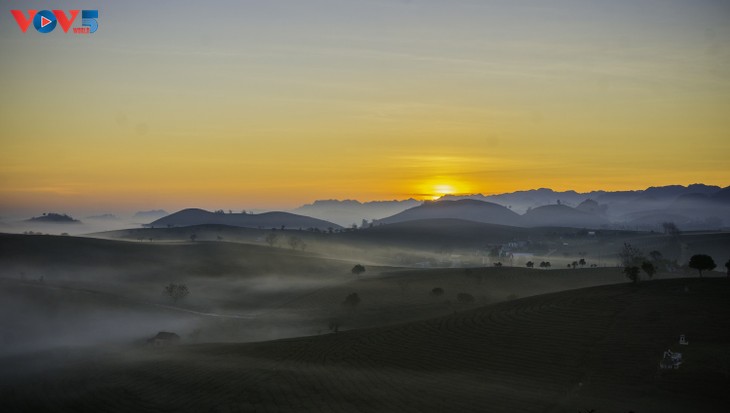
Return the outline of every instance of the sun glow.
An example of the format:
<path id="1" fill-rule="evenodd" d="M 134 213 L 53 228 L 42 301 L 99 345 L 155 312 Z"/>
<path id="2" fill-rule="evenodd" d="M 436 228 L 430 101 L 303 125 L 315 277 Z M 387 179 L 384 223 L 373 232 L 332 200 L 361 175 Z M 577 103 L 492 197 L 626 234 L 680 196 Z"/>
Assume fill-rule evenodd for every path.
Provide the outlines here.
<path id="1" fill-rule="evenodd" d="M 437 200 L 435 199 L 439 199 L 442 196 L 456 193 L 455 189 L 452 185 L 444 184 L 439 184 L 434 186 L 433 191 L 432 199 Z"/>

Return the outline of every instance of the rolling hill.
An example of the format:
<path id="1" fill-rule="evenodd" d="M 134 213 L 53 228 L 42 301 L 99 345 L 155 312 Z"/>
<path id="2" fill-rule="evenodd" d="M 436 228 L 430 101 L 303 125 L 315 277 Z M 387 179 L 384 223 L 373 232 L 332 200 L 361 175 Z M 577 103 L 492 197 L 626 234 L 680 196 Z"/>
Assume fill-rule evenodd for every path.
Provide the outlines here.
<path id="1" fill-rule="evenodd" d="M 522 225 L 530 227 L 560 227 L 589 228 L 594 229 L 603 227 L 609 224 L 609 221 L 599 215 L 563 205 L 545 205 L 527 211 L 522 217 Z"/>
<path id="2" fill-rule="evenodd" d="M 341 228 L 340 226 L 331 222 L 285 212 L 270 212 L 258 214 L 238 213 L 216 213 L 200 209 L 191 208 L 182 210 L 151 222 L 148 226 L 157 227 L 192 226 L 196 225 L 215 224 L 251 228 L 261 228 L 265 229 L 274 228 L 299 228 L 304 229 L 313 228 L 324 230 L 331 228 Z"/>
<path id="3" fill-rule="evenodd" d="M 519 226 L 520 222 L 520 215 L 500 205 L 488 202 L 466 199 L 461 200 L 451 201 L 426 202 L 422 205 L 412 208 L 392 216 L 375 221 L 377 225 L 419 220 L 438 219 L 457 219 L 485 223 L 512 226 Z"/>
<path id="4" fill-rule="evenodd" d="M 247 344 L 206 344 L 156 350 L 59 352 L 4 359 L 0 378 L 0 396 L 7 411 L 231 411 L 444 412 L 558 412 L 594 409 L 599 413 L 721 411 L 730 403 L 727 348 L 730 344 L 730 283 L 723 279 L 675 279 L 632 285 L 610 285 L 543 295 L 472 309 L 460 309 L 455 314 L 430 320 L 316 336 Z M 668 349 L 683 353 L 683 362 L 678 370 L 659 370 L 662 353 Z M 690 346 L 678 345 L 679 334 L 687 334 Z"/>

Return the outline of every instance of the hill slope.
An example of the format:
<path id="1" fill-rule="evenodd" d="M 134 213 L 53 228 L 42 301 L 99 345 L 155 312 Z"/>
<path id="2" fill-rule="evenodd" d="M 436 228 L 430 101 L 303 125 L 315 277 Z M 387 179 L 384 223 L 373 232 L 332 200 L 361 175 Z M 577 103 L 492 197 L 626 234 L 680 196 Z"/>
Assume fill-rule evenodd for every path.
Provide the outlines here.
<path id="1" fill-rule="evenodd" d="M 270 212 L 259 214 L 235 213 L 215 213 L 199 209 L 192 208 L 182 210 L 154 221 L 148 225 L 157 227 L 188 226 L 212 224 L 252 228 L 264 228 L 264 229 L 285 227 L 290 228 L 316 228 L 322 230 L 330 228 L 341 228 L 337 224 L 319 219 L 283 212 Z"/>
<path id="2" fill-rule="evenodd" d="M 486 223 L 513 226 L 519 226 L 520 220 L 520 216 L 507 208 L 500 205 L 488 202 L 466 199 L 451 201 L 428 202 L 397 214 L 383 219 L 377 220 L 377 224 L 388 224 L 418 220 L 439 219 L 458 219 Z"/>
<path id="3" fill-rule="evenodd" d="M 556 412 L 595 409 L 600 413 L 656 411 L 667 412 L 718 411 L 729 404 L 726 348 L 730 345 L 730 284 L 725 280 L 678 279 L 645 283 L 638 287 L 627 284 L 598 287 L 539 296 L 460 312 L 451 316 L 421 322 L 328 335 L 250 344 L 185 346 L 160 352 L 150 351 L 66 362 L 36 373 L 23 367 L 29 360 L 6 360 L 1 380 L 0 393 L 6 408 L 66 411 L 100 408 L 107 411 L 156 410 L 183 411 L 284 411 L 515 412 Z M 658 370 L 658 363 L 665 349 L 682 350 L 685 359 L 679 370 Z M 678 346 L 678 334 L 687 334 L 691 346 Z M 25 374 L 12 374 L 20 368 Z"/>
<path id="4" fill-rule="evenodd" d="M 546 226 L 555 227 L 599 228 L 610 223 L 608 220 L 594 213 L 562 205 L 547 205 L 528 210 L 522 217 L 523 225 L 531 227 L 542 227 Z"/>

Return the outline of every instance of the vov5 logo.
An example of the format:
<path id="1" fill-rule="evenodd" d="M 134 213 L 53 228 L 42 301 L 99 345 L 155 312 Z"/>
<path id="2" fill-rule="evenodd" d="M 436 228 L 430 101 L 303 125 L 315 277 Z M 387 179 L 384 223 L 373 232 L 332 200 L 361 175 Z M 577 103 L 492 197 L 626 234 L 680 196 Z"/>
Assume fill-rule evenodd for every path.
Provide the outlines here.
<path id="1" fill-rule="evenodd" d="M 69 10 L 68 15 L 62 10 L 43 10 L 39 11 L 35 10 L 29 10 L 27 19 L 21 10 L 10 10 L 22 32 L 25 33 L 32 22 L 35 29 L 40 33 L 46 34 L 52 32 L 58 24 L 66 34 L 80 12 L 82 13 L 81 27 L 73 27 L 73 33 L 78 34 L 87 34 L 96 32 L 98 28 L 98 10 Z"/>

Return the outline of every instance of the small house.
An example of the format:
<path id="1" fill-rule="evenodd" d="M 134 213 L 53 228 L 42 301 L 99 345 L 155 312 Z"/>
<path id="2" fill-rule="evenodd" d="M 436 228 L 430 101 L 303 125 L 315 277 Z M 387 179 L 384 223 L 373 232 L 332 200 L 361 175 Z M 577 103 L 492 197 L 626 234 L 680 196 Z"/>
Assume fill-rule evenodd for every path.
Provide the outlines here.
<path id="1" fill-rule="evenodd" d="M 663 355 L 662 359 L 659 364 L 661 369 L 678 369 L 682 362 L 682 354 L 680 353 L 673 352 L 670 350 L 666 350 Z"/>
<path id="2" fill-rule="evenodd" d="M 147 340 L 148 344 L 154 347 L 166 347 L 176 345 L 180 342 L 180 336 L 174 333 L 170 332 L 159 332 L 156 336 L 151 338 Z"/>

